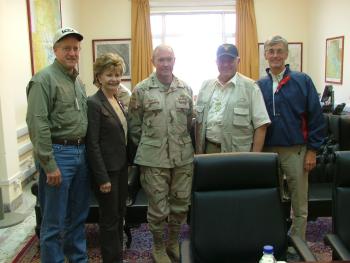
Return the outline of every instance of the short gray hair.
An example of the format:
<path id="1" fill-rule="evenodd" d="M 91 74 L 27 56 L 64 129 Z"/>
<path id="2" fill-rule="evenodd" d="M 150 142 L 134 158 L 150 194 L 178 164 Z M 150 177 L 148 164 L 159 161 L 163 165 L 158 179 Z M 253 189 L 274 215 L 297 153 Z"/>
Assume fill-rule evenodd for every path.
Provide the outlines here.
<path id="1" fill-rule="evenodd" d="M 264 45 L 264 49 L 265 51 L 270 47 L 274 45 L 282 43 L 286 51 L 288 51 L 288 41 L 284 38 L 278 35 L 274 36 L 270 38 L 266 41 L 265 41 Z"/>
<path id="2" fill-rule="evenodd" d="M 158 51 L 163 50 L 168 50 L 172 52 L 172 53 L 174 57 L 174 52 L 171 46 L 170 46 L 166 44 L 162 44 L 158 45 L 153 51 L 152 56 L 152 61 L 154 61 L 154 60 L 157 55 Z"/>

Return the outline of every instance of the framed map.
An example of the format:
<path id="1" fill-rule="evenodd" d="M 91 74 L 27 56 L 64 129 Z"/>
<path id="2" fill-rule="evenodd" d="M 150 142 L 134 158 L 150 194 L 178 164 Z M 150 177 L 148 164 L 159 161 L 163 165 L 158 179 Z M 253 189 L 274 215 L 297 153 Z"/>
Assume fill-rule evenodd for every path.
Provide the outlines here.
<path id="1" fill-rule="evenodd" d="M 295 71 L 299 71 L 302 72 L 302 67 L 303 47 L 303 43 L 301 42 L 289 42 L 288 44 L 288 48 L 289 52 L 288 57 L 285 63 L 290 65 L 290 69 Z M 269 66 L 264 56 L 264 43 L 260 43 L 258 44 L 259 48 L 259 77 L 262 77 L 266 75 L 266 70 Z"/>
<path id="2" fill-rule="evenodd" d="M 41 69 L 46 66 L 52 63 L 55 57 L 52 47 L 53 46 L 52 41 L 55 33 L 61 26 L 61 5 L 60 0 L 26 0 L 27 2 L 28 23 L 29 29 L 29 34 L 31 54 L 31 62 L 32 74 L 34 74 Z"/>
<path id="3" fill-rule="evenodd" d="M 338 36 L 340 37 L 327 38 L 326 41 L 326 45 L 325 68 L 325 82 L 327 83 L 331 83 L 342 84 L 343 72 L 343 57 L 344 49 L 343 51 L 344 43 L 344 36 Z"/>
<path id="4" fill-rule="evenodd" d="M 95 63 L 96 58 L 103 54 L 108 53 L 115 53 L 119 55 L 119 56 L 123 58 L 125 65 L 125 72 L 123 78 L 122 76 L 122 80 L 131 80 L 131 39 L 94 39 L 93 41 L 92 39 L 93 56 L 93 60 Z"/>

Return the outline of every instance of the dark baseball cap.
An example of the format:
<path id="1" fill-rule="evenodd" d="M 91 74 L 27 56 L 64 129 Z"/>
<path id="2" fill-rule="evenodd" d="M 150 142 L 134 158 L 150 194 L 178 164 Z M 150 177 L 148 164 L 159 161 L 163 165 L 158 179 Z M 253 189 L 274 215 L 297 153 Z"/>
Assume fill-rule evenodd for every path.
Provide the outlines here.
<path id="1" fill-rule="evenodd" d="M 217 58 L 218 58 L 225 55 L 235 58 L 238 57 L 238 50 L 236 46 L 232 44 L 223 44 L 219 46 L 217 50 Z"/>

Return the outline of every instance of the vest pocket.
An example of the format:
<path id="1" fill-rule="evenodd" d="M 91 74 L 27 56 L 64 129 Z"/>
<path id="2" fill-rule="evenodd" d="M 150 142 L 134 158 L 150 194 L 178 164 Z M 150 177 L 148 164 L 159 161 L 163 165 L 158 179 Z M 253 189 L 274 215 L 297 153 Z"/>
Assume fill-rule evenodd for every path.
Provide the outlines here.
<path id="1" fill-rule="evenodd" d="M 249 126 L 250 122 L 249 113 L 249 109 L 245 108 L 234 108 L 233 111 L 233 125 L 240 126 Z"/>
<path id="2" fill-rule="evenodd" d="M 251 151 L 252 139 L 252 135 L 246 135 L 244 136 L 232 136 L 232 147 L 233 151 L 240 152 L 249 152 Z"/>

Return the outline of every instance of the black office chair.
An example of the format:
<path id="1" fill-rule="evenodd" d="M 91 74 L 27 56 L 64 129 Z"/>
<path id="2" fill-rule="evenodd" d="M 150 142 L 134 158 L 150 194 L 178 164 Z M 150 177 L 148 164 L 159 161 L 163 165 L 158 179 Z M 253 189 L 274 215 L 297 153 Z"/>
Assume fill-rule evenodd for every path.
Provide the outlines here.
<path id="1" fill-rule="evenodd" d="M 196 156 L 194 162 L 194 173 L 192 191 L 191 217 L 190 224 L 191 228 L 190 239 L 182 242 L 180 246 L 181 262 L 218 262 L 222 263 L 229 262 L 241 263 L 258 261 L 262 254 L 263 245 L 269 244 L 274 246 L 274 254 L 277 259 L 285 259 L 288 242 L 286 219 L 284 214 L 278 186 L 278 170 L 277 155 L 272 153 L 228 153 L 226 154 L 209 154 Z M 317 261 L 301 238 L 293 237 L 292 242 L 304 260 Z"/>
<path id="2" fill-rule="evenodd" d="M 333 233 L 326 235 L 325 239 L 325 243 L 331 246 L 333 253 L 333 259 L 342 260 L 350 260 L 350 211 L 349 207 L 350 201 L 350 151 L 338 151 L 335 155 L 334 183 L 333 188 L 332 218 L 333 226 Z"/>

